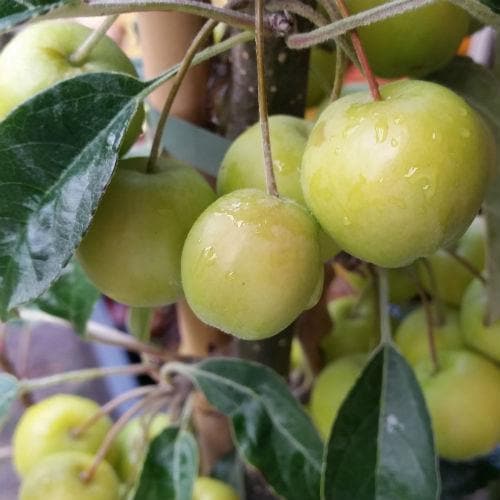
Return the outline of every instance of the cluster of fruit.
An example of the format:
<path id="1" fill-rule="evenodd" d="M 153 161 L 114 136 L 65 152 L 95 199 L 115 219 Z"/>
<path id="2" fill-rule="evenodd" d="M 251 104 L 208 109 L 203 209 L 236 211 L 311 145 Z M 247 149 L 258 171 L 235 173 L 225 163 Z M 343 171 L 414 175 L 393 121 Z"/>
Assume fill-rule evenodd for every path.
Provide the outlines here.
<path id="1" fill-rule="evenodd" d="M 452 255 L 465 259 L 479 273 L 483 273 L 485 262 L 485 225 L 482 217 L 477 217 L 463 237 L 448 251 L 440 250 L 427 260 L 435 279 L 429 280 L 428 268 L 420 263 L 405 270 L 390 270 L 391 300 L 398 308 L 411 311 L 400 320 L 394 318 L 395 342 L 415 372 L 420 383 L 430 412 L 438 451 L 441 456 L 453 460 L 466 460 L 492 451 L 500 440 L 500 367 L 500 325 L 495 323 L 487 327 L 483 321 L 486 314 L 486 292 L 484 283 Z M 370 351 L 378 341 L 376 301 L 373 280 L 359 273 L 339 270 L 335 279 L 345 281 L 349 291 L 347 295 L 335 298 L 327 304 L 334 325 L 332 332 L 322 340 L 323 355 L 329 362 L 317 378 L 311 395 L 310 412 L 323 437 L 327 437 L 341 404 L 363 369 Z M 419 294 L 416 286 L 417 278 L 428 292 L 433 292 L 435 300 L 423 306 L 413 299 Z M 428 329 L 432 329 L 437 353 L 438 369 L 431 362 Z"/>
<path id="2" fill-rule="evenodd" d="M 158 413 L 153 416 L 145 414 L 131 419 L 120 432 L 106 456 L 106 460 L 101 461 L 90 477 L 85 476 L 91 470 L 94 460 L 94 454 L 98 451 L 110 430 L 113 423 L 107 415 L 102 415 L 99 407 L 94 401 L 74 395 L 58 394 L 31 406 L 23 415 L 16 427 L 13 442 L 14 463 L 17 471 L 23 480 L 19 496 L 20 500 L 36 500 L 43 498 L 54 500 L 68 499 L 68 494 L 74 500 L 119 500 L 128 490 L 132 493 L 138 479 L 149 443 L 170 424 L 169 417 L 163 413 Z M 238 500 L 238 495 L 230 486 L 213 478 L 201 476 L 196 479 L 193 492 L 193 500 Z"/>

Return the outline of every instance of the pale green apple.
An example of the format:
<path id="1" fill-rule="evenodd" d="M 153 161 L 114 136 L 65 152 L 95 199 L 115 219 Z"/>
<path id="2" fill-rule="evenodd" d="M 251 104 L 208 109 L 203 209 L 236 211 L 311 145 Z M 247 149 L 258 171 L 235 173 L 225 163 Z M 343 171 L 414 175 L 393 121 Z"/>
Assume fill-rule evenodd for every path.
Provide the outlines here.
<path id="1" fill-rule="evenodd" d="M 309 107 L 317 105 L 331 93 L 334 81 L 336 60 L 336 56 L 334 52 L 317 46 L 312 48 L 311 47 L 309 62 L 306 105 Z"/>
<path id="2" fill-rule="evenodd" d="M 416 276 L 413 276 L 411 267 L 406 267 L 400 268 L 389 269 L 387 273 L 390 293 L 390 303 L 403 304 L 407 302 L 418 294 L 418 291 L 416 281 Z"/>
<path id="3" fill-rule="evenodd" d="M 465 343 L 470 347 L 478 351 L 500 363 L 500 320 L 488 325 L 486 324 L 487 306 L 487 295 L 485 285 L 475 278 L 468 287 L 463 297 L 460 318 L 462 332 Z"/>
<path id="4" fill-rule="evenodd" d="M 133 64 L 113 40 L 106 36 L 100 40 L 86 59 L 81 64 L 72 64 L 70 57 L 93 31 L 77 22 L 66 20 L 41 21 L 26 27 L 8 43 L 0 54 L 0 120 L 16 107 L 37 93 L 59 82 L 85 73 L 106 72 L 118 72 L 138 76 Z M 144 117 L 144 111 L 142 105 L 132 120 L 122 145 L 122 152 L 128 150 L 140 134 Z"/>
<path id="5" fill-rule="evenodd" d="M 346 397 L 360 375 L 367 359 L 366 355 L 358 354 L 354 354 L 333 361 L 324 368 L 316 379 L 312 390 L 310 404 L 310 413 L 312 418 L 322 437 L 327 440 L 340 408 Z"/>
<path id="6" fill-rule="evenodd" d="M 318 226 L 305 209 L 294 201 L 271 196 L 257 189 L 242 189 L 223 196 L 206 209 L 193 226 L 187 237 L 182 254 L 182 281 L 187 301 L 197 316 L 206 323 L 243 339 L 254 340 L 273 336 L 292 323 L 304 309 L 312 306 L 323 277 L 323 266 L 319 255 Z"/>
<path id="7" fill-rule="evenodd" d="M 397 329 L 395 335 L 395 340 L 401 352 L 409 363 L 414 366 L 422 360 L 430 358 L 430 349 L 428 337 L 428 326 L 426 313 L 424 308 L 420 306 L 407 315 Z M 433 305 L 433 330 L 435 342 L 438 353 L 444 350 L 451 350 L 464 348 L 464 344 L 460 327 L 459 314 L 456 310 L 449 308 L 444 309 L 444 316 L 442 325 L 437 323 L 437 316 Z"/>
<path id="8" fill-rule="evenodd" d="M 395 78 L 403 76 L 419 77 L 424 76 L 447 64 L 455 54 L 462 40 L 468 33 L 470 20 L 469 13 L 447 1 L 438 1 L 434 4 L 359 28 L 358 32 L 374 72 L 379 76 L 387 78 Z M 353 14 L 387 3 L 389 0 L 346 0 L 349 12 Z"/>
<path id="9" fill-rule="evenodd" d="M 491 452 L 500 441 L 500 369 L 494 364 L 483 357 L 464 350 L 444 351 L 439 354 L 440 368 L 436 374 L 430 360 L 423 360 L 416 368 L 417 378 L 421 384 L 430 414 L 438 452 L 443 457 L 450 460 L 467 460 Z"/>
<path id="10" fill-rule="evenodd" d="M 227 484 L 219 480 L 210 477 L 200 476 L 195 480 L 193 495 L 193 500 L 239 500 L 239 496 L 233 488 Z"/>
<path id="11" fill-rule="evenodd" d="M 19 495 L 19 500 L 119 500 L 119 482 L 113 469 L 106 461 L 101 462 L 97 468 L 91 480 L 85 481 L 81 476 L 92 466 L 93 456 L 80 452 L 59 452 L 44 458 L 38 462 L 23 480 Z"/>
<path id="12" fill-rule="evenodd" d="M 16 469 L 21 476 L 26 475 L 45 457 L 58 452 L 69 451 L 78 451 L 93 454 L 98 450 L 110 428 L 112 423 L 108 417 L 104 416 L 82 433 L 75 437 L 74 432 L 98 412 L 100 408 L 93 400 L 70 394 L 59 394 L 47 398 L 28 408 L 21 417 L 16 427 L 13 438 L 13 458 Z M 114 463 L 116 459 L 116 451 L 113 447 L 107 458 Z"/>
<path id="13" fill-rule="evenodd" d="M 441 300 L 451 305 L 460 306 L 464 292 L 474 277 L 472 273 L 453 257 L 445 249 L 441 249 L 428 258 L 436 283 L 436 291 L 432 290 L 431 282 L 426 267 L 420 263 L 418 267 L 420 278 L 426 290 L 431 293 L 435 292 Z M 479 216 L 473 222 L 466 232 L 451 248 L 455 253 L 469 262 L 474 268 L 480 272 L 484 270 L 486 254 L 486 231 L 484 219 Z"/>
<path id="14" fill-rule="evenodd" d="M 274 115 L 269 118 L 270 136 L 272 150 L 273 166 L 277 186 L 280 196 L 292 199 L 306 207 L 300 183 L 300 168 L 303 154 L 312 125 L 303 119 L 285 115 Z M 260 123 L 256 123 L 237 137 L 228 150 L 224 158 L 219 171 L 217 181 L 217 190 L 220 195 L 227 194 L 238 189 L 251 188 L 266 190 L 266 184 Z M 340 250 L 334 241 L 321 230 L 320 235 L 320 244 L 322 259 L 326 261 L 337 254 Z"/>
<path id="15" fill-rule="evenodd" d="M 302 162 L 302 187 L 306 202 L 325 231 L 347 252 L 363 260 L 385 267 L 393 268 L 406 266 L 420 257 L 430 256 L 440 248 L 454 243 L 466 230 L 478 212 L 493 168 L 495 148 L 491 132 L 476 112 L 460 97 L 443 86 L 428 82 L 404 80 L 381 87 L 383 101 L 375 101 L 368 92 L 352 94 L 334 102 L 322 113 L 309 137 Z"/>
<path id="16" fill-rule="evenodd" d="M 101 291 L 118 302 L 137 307 L 151 307 L 174 303 L 182 294 L 180 267 L 182 247 L 189 230 L 198 216 L 215 198 L 213 191 L 203 177 L 193 168 L 171 158 L 160 158 L 151 174 L 146 171 L 147 158 L 132 158 L 120 161 L 116 172 L 98 207 L 90 228 L 79 247 L 77 256 L 88 276 Z"/>

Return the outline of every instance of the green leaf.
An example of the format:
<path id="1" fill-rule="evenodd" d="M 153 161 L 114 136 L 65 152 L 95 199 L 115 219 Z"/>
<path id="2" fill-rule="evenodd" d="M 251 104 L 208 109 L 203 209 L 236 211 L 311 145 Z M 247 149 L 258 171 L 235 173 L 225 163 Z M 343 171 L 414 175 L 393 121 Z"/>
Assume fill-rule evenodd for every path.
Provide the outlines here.
<path id="1" fill-rule="evenodd" d="M 71 2 L 73 0 L 0 0 L 0 33 L 7 31 L 17 25 L 44 14 L 46 14 L 62 6 Z"/>
<path id="2" fill-rule="evenodd" d="M 438 498 L 440 488 L 430 420 L 418 383 L 411 369 L 400 354 L 390 344 L 384 344 L 376 352 L 346 399 L 340 410 L 327 445 L 322 482 L 322 499 L 347 500 L 433 500 Z"/>
<path id="3" fill-rule="evenodd" d="M 149 448 L 134 497 L 135 500 L 192 500 L 192 494 L 194 482 L 198 474 L 198 450 L 196 442 L 192 434 L 177 427 L 169 427 L 156 437 L 152 442 Z"/>
<path id="4" fill-rule="evenodd" d="M 231 419 L 236 446 L 244 459 L 263 473 L 267 481 L 278 494 L 289 500 L 317 500 L 319 496 L 319 487 L 323 446 L 318 434 L 304 410 L 291 393 L 284 380 L 272 370 L 262 365 L 242 360 L 212 358 L 192 366 L 180 365 L 178 371 L 189 376 L 205 395 L 210 403 Z"/>
<path id="5" fill-rule="evenodd" d="M 446 86 L 459 94 L 486 119 L 492 129 L 499 152 L 500 150 L 500 79 L 491 71 L 467 58 L 457 57 L 450 64 L 430 77 L 433 81 Z M 497 154 L 496 172 L 490 181 L 484 205 L 487 224 L 488 242 L 487 260 L 488 280 L 488 316 L 491 321 L 500 320 L 500 154 Z"/>
<path id="6" fill-rule="evenodd" d="M 108 73 L 95 73 L 79 76 L 62 82 L 39 94 L 16 109 L 0 123 L 0 164 L 4 166 L 0 171 L 0 309 L 0 316 L 5 317 L 8 310 L 35 298 L 48 289 L 68 262 L 88 227 L 99 200 L 113 173 L 124 132 L 137 108 L 141 93 L 147 85 L 127 75 Z"/>
<path id="7" fill-rule="evenodd" d="M 2 373 L 0 375 L 0 429 L 1 429 L 7 417 L 10 410 L 12 404 L 17 397 L 18 389 L 18 380 L 14 377 L 8 374 Z"/>
<path id="8" fill-rule="evenodd" d="M 494 12 L 499 13 L 500 13 L 500 1 L 498 0 L 481 0 L 482 3 L 486 5 L 494 11 Z"/>
<path id="9" fill-rule="evenodd" d="M 66 267 L 57 281 L 42 295 L 33 303 L 36 307 L 50 314 L 70 321 L 78 334 L 83 335 L 85 332 L 87 322 L 90 318 L 100 293 L 88 279 L 82 268 L 77 261 L 72 260 Z"/>

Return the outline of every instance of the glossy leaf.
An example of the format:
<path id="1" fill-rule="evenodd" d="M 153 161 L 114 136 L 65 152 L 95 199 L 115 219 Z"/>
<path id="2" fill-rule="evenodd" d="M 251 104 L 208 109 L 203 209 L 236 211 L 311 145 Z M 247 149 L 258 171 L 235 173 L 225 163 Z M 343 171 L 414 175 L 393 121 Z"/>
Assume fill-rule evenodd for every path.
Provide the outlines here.
<path id="1" fill-rule="evenodd" d="M 157 436 L 152 442 L 149 448 L 134 497 L 135 500 L 192 500 L 192 494 L 194 482 L 198 474 L 198 451 L 197 444 L 192 434 L 177 427 L 169 427 Z"/>
<path id="2" fill-rule="evenodd" d="M 439 497 L 439 479 L 429 416 L 417 381 L 411 369 L 400 354 L 390 345 L 383 345 L 374 355 L 346 399 L 340 410 L 327 445 L 322 483 L 322 499 L 329 500 L 433 500 Z"/>
<path id="3" fill-rule="evenodd" d="M 284 380 L 269 368 L 259 364 L 242 360 L 212 358 L 192 366 L 185 366 L 180 370 L 189 376 L 205 395 L 211 404 L 231 419 L 236 446 L 244 460 L 261 471 L 272 488 L 280 495 L 289 500 L 317 500 L 319 496 L 319 487 L 323 446 L 316 430 L 301 406 L 292 395 Z"/>
<path id="4" fill-rule="evenodd" d="M 471 59 L 457 57 L 446 68 L 430 77 L 435 81 L 449 87 L 467 100 L 488 122 L 494 134 L 498 151 L 500 151 L 500 78 L 486 68 L 475 63 Z M 500 154 L 497 154 L 497 160 L 495 174 L 490 181 L 484 206 L 487 224 L 488 244 L 487 258 L 488 282 L 487 286 L 489 307 L 488 314 L 491 321 L 500 320 Z"/>
<path id="5" fill-rule="evenodd" d="M 66 4 L 70 3 L 71 0 L 0 0 L 0 33 L 7 31 L 17 25 L 44 14 L 46 14 Z"/>
<path id="6" fill-rule="evenodd" d="M 108 73 L 96 73 L 79 76 L 63 82 L 39 94 L 16 109 L 0 123 L 0 196 L 0 315 L 4 318 L 8 310 L 39 296 L 55 281 L 70 258 L 88 227 L 99 200 L 112 175 L 124 132 L 138 104 L 138 96 L 147 85 L 127 75 Z"/>
<path id="7" fill-rule="evenodd" d="M 77 261 L 72 260 L 66 267 L 57 281 L 42 295 L 33 303 L 36 307 L 50 314 L 70 321 L 78 334 L 83 335 L 85 332 L 86 325 L 92 314 L 95 304 L 100 296 L 100 293 L 90 281 Z"/>
<path id="8" fill-rule="evenodd" d="M 0 375 L 0 430 L 7 417 L 10 410 L 12 404 L 15 400 L 17 396 L 18 390 L 18 380 L 14 377 L 8 374 L 2 373 Z"/>

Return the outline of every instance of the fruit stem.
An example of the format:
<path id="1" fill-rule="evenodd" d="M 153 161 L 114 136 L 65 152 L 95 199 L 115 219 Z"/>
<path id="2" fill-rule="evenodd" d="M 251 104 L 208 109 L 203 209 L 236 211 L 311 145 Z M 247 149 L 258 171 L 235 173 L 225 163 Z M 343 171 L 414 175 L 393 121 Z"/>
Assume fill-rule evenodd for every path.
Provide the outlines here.
<path id="1" fill-rule="evenodd" d="M 122 404 L 132 399 L 134 399 L 152 392 L 157 389 L 157 384 L 151 384 L 153 385 L 141 386 L 130 390 L 109 401 L 104 405 L 95 413 L 83 423 L 79 426 L 71 430 L 71 436 L 74 440 L 78 438 L 87 431 L 103 417 L 111 412 Z"/>
<path id="2" fill-rule="evenodd" d="M 362 68 L 364 75 L 367 80 L 373 98 L 376 102 L 382 100 L 377 81 L 369 63 L 368 59 L 359 35 L 356 30 L 352 30 L 350 34 L 352 42 Z M 341 13 L 344 18 L 349 17 L 349 12 L 344 0 L 337 0 L 337 4 Z"/>
<path id="3" fill-rule="evenodd" d="M 345 54 L 341 47 L 337 45 L 337 51 L 336 62 L 334 83 L 330 99 L 332 103 L 340 97 L 342 90 L 346 66 L 346 62 Z"/>
<path id="4" fill-rule="evenodd" d="M 185 54 L 171 88 L 160 116 L 155 133 L 146 170 L 147 173 L 153 173 L 156 162 L 159 158 L 164 128 L 166 123 L 172 106 L 176 96 L 187 73 L 190 68 L 194 58 L 200 48 L 206 41 L 211 33 L 218 23 L 213 20 L 208 20 L 199 31 L 191 43 Z"/>
<path id="5" fill-rule="evenodd" d="M 478 279 L 485 285 L 488 283 L 484 275 L 468 260 L 454 251 L 455 250 L 448 250 L 449 255 L 452 257 L 460 264 L 471 273 L 474 277 Z"/>
<path id="6" fill-rule="evenodd" d="M 440 326 L 444 325 L 445 321 L 445 315 L 442 302 L 440 297 L 439 297 L 436 278 L 433 270 L 432 265 L 428 259 L 424 258 L 421 260 L 425 268 L 429 279 L 432 297 L 435 309 L 436 317 L 434 322 L 436 326 Z M 420 283 L 417 277 L 417 287 Z"/>
<path id="7" fill-rule="evenodd" d="M 268 115 L 266 85 L 265 71 L 264 50 L 264 0 L 256 0 L 255 7 L 255 36 L 256 52 L 257 74 L 258 97 L 259 119 L 261 128 L 265 175 L 268 195 L 278 196 L 277 187 L 273 169 L 272 153 L 270 141 Z"/>
<path id="8" fill-rule="evenodd" d="M 165 390 L 164 388 L 159 388 L 148 396 L 136 403 L 125 412 L 118 419 L 113 425 L 107 434 L 95 456 L 93 461 L 89 468 L 80 475 L 81 480 L 85 483 L 89 483 L 94 476 L 100 464 L 105 458 L 118 434 L 133 417 L 140 411 L 159 398 L 163 397 Z"/>
<path id="9" fill-rule="evenodd" d="M 69 62 L 75 66 L 79 66 L 83 64 L 96 46 L 112 25 L 118 19 L 118 14 L 114 14 L 106 17 L 98 28 L 96 29 L 89 35 L 75 52 L 69 56 Z"/>
<path id="10" fill-rule="evenodd" d="M 378 293 L 379 297 L 379 311 L 380 321 L 381 343 L 384 344 L 390 344 L 392 341 L 390 317 L 389 316 L 389 287 L 387 273 L 386 269 L 377 266 Z"/>

